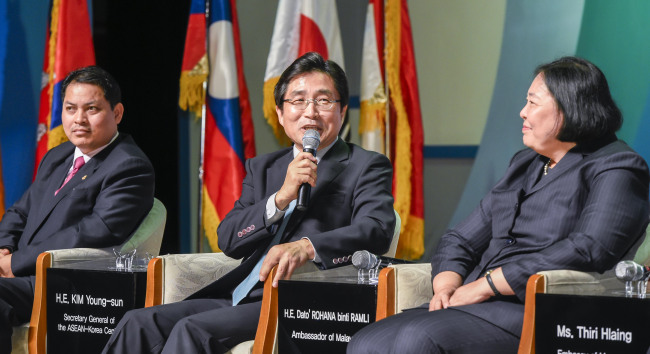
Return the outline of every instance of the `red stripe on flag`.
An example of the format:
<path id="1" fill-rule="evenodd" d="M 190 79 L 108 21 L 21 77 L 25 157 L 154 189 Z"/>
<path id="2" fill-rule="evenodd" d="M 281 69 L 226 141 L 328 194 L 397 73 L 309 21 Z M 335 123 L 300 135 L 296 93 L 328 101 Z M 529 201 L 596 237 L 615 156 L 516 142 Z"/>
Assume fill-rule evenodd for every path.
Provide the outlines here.
<path id="1" fill-rule="evenodd" d="M 232 14 L 231 18 L 233 31 L 233 38 L 235 50 L 235 55 L 237 67 L 239 94 L 239 100 L 243 143 L 244 149 L 244 158 L 248 159 L 256 156 L 255 137 L 251 106 L 243 68 L 243 58 L 241 46 L 238 19 L 236 8 L 236 0 L 231 0 L 231 10 Z"/>
<path id="2" fill-rule="evenodd" d="M 223 219 L 227 213 L 231 210 L 236 200 L 241 196 L 242 182 L 245 173 L 243 164 L 226 139 L 216 125 L 215 120 L 209 109 L 206 113 L 204 161 L 204 184 L 210 192 L 211 198 L 215 198 L 212 202 L 216 209 L 220 219 Z"/>
<path id="3" fill-rule="evenodd" d="M 328 49 L 326 41 L 319 27 L 311 18 L 301 15 L 300 18 L 300 39 L 298 53 L 298 57 L 308 52 L 318 52 L 325 60 L 329 59 Z"/>
<path id="4" fill-rule="evenodd" d="M 41 90 L 37 137 L 37 144 L 34 171 L 34 178 L 41 159 L 48 152 L 49 141 L 49 135 L 51 120 L 52 104 L 53 100 L 60 100 L 60 97 L 51 97 L 54 84 L 61 81 L 74 69 L 96 64 L 88 9 L 86 0 L 60 0 L 54 4 L 58 4 L 58 8 L 53 8 L 47 26 L 43 69 L 43 73 L 51 78 Z M 57 23 L 56 28 L 52 29 L 52 23 Z M 50 36 L 55 32 L 55 37 Z"/>
<path id="5" fill-rule="evenodd" d="M 61 2 L 56 54 L 55 55 L 55 69 L 56 77 L 55 82 L 59 82 L 63 80 L 67 74 L 76 69 L 95 64 L 95 57 L 87 5 L 87 0 L 62 0 Z"/>
<path id="6" fill-rule="evenodd" d="M 423 133 L 418 84 L 412 37 L 412 32 L 408 10 L 406 3 L 402 1 L 401 12 L 401 40 L 400 73 L 403 101 L 404 101 L 411 130 L 411 145 L 412 161 L 411 184 L 412 191 L 411 208 L 411 214 L 423 218 L 424 214 L 423 187 Z"/>
<path id="7" fill-rule="evenodd" d="M 189 18 L 186 37 L 186 43 L 183 56 L 182 71 L 190 71 L 206 53 L 206 22 L 205 13 L 199 14 L 191 14 Z"/>
<path id="8" fill-rule="evenodd" d="M 376 45 L 377 51 L 379 58 L 380 69 L 383 77 L 385 72 L 384 49 L 384 0 L 370 0 L 373 6 L 373 10 L 375 27 L 375 31 Z"/>

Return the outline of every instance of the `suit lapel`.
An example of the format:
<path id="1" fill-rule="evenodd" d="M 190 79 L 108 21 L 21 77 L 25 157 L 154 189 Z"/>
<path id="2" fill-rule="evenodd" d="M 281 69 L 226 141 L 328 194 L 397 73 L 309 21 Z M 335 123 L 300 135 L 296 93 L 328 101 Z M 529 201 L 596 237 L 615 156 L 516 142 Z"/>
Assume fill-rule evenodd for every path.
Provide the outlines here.
<path id="1" fill-rule="evenodd" d="M 317 171 L 317 183 L 311 194 L 311 199 L 315 199 L 324 190 L 326 186 L 340 174 L 347 166 L 347 162 L 349 158 L 349 148 L 346 143 L 339 139 L 338 139 L 334 146 L 327 153 L 319 163 Z"/>
<path id="2" fill-rule="evenodd" d="M 71 143 L 71 149 L 67 149 L 62 152 L 63 156 L 68 155 L 59 166 L 55 167 L 55 170 L 51 175 L 46 191 L 51 197 L 42 198 L 44 202 L 39 210 L 38 225 L 30 237 L 40 228 L 56 205 L 72 191 L 76 187 L 91 177 L 115 146 L 127 136 L 121 133 L 116 140 L 82 166 L 72 179 L 54 196 L 55 191 L 61 186 L 71 166 L 74 155 L 74 147 Z M 51 164 L 57 164 L 56 160 Z"/>
<path id="3" fill-rule="evenodd" d="M 318 164 L 317 173 L 317 182 L 315 187 L 311 189 L 310 202 L 307 210 L 304 211 L 294 210 L 285 231 L 285 235 L 292 234 L 295 229 L 300 223 L 303 217 L 317 204 L 317 200 L 319 196 L 334 179 L 347 167 L 349 158 L 349 146 L 339 138 L 335 144 L 325 155 Z"/>
<path id="4" fill-rule="evenodd" d="M 281 157 L 276 160 L 276 162 L 267 167 L 266 175 L 267 181 L 267 188 L 266 189 L 267 193 L 274 193 L 280 190 L 284 182 L 286 175 L 287 170 L 289 165 L 293 159 L 293 148 L 289 148 L 286 154 L 281 155 Z M 264 198 L 268 198 L 268 196 L 264 196 Z"/>
<path id="5" fill-rule="evenodd" d="M 579 164 L 583 159 L 583 154 L 579 152 L 569 151 L 557 164 L 553 169 L 549 169 L 549 171 L 547 175 L 541 177 L 538 183 L 535 184 L 531 189 L 527 191 L 526 195 L 531 194 L 543 188 L 550 183 L 569 171 L 573 170 L 575 165 Z"/>
<path id="6" fill-rule="evenodd" d="M 74 147 L 71 143 L 69 148 L 61 147 L 61 150 L 56 152 L 61 155 L 58 158 L 53 156 L 51 161 L 47 161 L 48 166 L 42 164 L 39 168 L 39 179 L 46 179 L 47 182 L 43 182 L 45 187 L 40 192 L 44 194 L 41 197 L 41 203 L 37 210 L 37 217 L 33 220 L 36 220 L 35 226 L 22 236 L 30 239 L 33 235 L 47 218 L 51 211 L 60 200 L 59 196 L 54 195 L 55 191 L 61 186 L 66 176 L 68 171 L 72 165 Z M 49 169 L 51 172 L 46 171 Z"/>
<path id="7" fill-rule="evenodd" d="M 86 180 L 94 173 L 99 166 L 101 161 L 94 158 L 92 158 L 80 168 L 77 172 L 59 192 L 56 196 L 56 198 L 62 198 L 68 194 L 78 186 L 82 184 Z"/>

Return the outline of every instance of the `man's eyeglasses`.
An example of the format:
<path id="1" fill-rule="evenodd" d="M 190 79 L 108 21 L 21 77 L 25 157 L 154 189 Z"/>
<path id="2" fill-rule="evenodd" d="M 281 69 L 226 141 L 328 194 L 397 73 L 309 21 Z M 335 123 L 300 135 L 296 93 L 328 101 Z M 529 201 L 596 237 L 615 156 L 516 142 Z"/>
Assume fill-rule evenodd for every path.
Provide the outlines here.
<path id="1" fill-rule="evenodd" d="M 340 100 L 332 100 L 324 98 L 319 99 L 298 99 L 292 100 L 286 99 L 282 102 L 286 102 L 292 105 L 296 109 L 301 110 L 305 110 L 308 106 L 310 102 L 313 102 L 316 107 L 320 110 L 332 110 L 336 102 L 340 102 Z"/>

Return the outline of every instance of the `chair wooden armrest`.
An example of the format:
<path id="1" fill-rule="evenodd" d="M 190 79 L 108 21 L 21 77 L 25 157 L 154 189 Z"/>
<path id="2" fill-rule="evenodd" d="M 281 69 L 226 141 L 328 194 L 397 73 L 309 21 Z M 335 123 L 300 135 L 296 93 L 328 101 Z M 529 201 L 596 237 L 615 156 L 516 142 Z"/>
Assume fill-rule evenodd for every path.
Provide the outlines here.
<path id="1" fill-rule="evenodd" d="M 272 286 L 272 282 L 277 272 L 277 264 L 272 270 L 264 284 L 263 297 L 256 335 L 252 350 L 252 353 L 257 354 L 273 353 L 276 346 L 277 320 L 278 318 L 278 289 Z M 247 346 L 248 342 L 245 342 L 232 349 L 235 349 L 241 345 Z"/>
<path id="2" fill-rule="evenodd" d="M 46 270 L 52 266 L 52 253 L 48 252 L 44 252 L 38 256 L 36 264 L 36 275 L 34 300 L 29 327 L 28 342 L 29 353 L 34 354 L 45 354 L 46 346 L 47 315 L 46 296 Z"/>
<path id="3" fill-rule="evenodd" d="M 524 318 L 518 353 L 521 354 L 535 354 L 535 323 L 536 301 L 536 294 L 540 293 L 557 294 L 595 294 L 603 292 L 618 280 L 609 272 L 604 274 L 592 273 L 569 270 L 553 270 L 536 273 L 530 276 L 527 283 L 525 303 Z"/>

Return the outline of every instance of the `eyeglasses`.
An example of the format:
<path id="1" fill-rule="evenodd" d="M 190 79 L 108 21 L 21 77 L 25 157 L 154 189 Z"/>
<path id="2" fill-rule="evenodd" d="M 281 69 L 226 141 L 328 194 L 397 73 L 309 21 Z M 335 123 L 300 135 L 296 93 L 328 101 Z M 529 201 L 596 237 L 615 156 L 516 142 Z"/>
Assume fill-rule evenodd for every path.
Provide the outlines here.
<path id="1" fill-rule="evenodd" d="M 298 99 L 292 100 L 286 99 L 282 102 L 286 102 L 292 105 L 295 109 L 300 110 L 305 110 L 308 106 L 310 102 L 313 102 L 316 107 L 320 110 L 332 110 L 336 102 L 340 102 L 342 100 L 332 100 L 324 98 L 319 99 Z"/>

